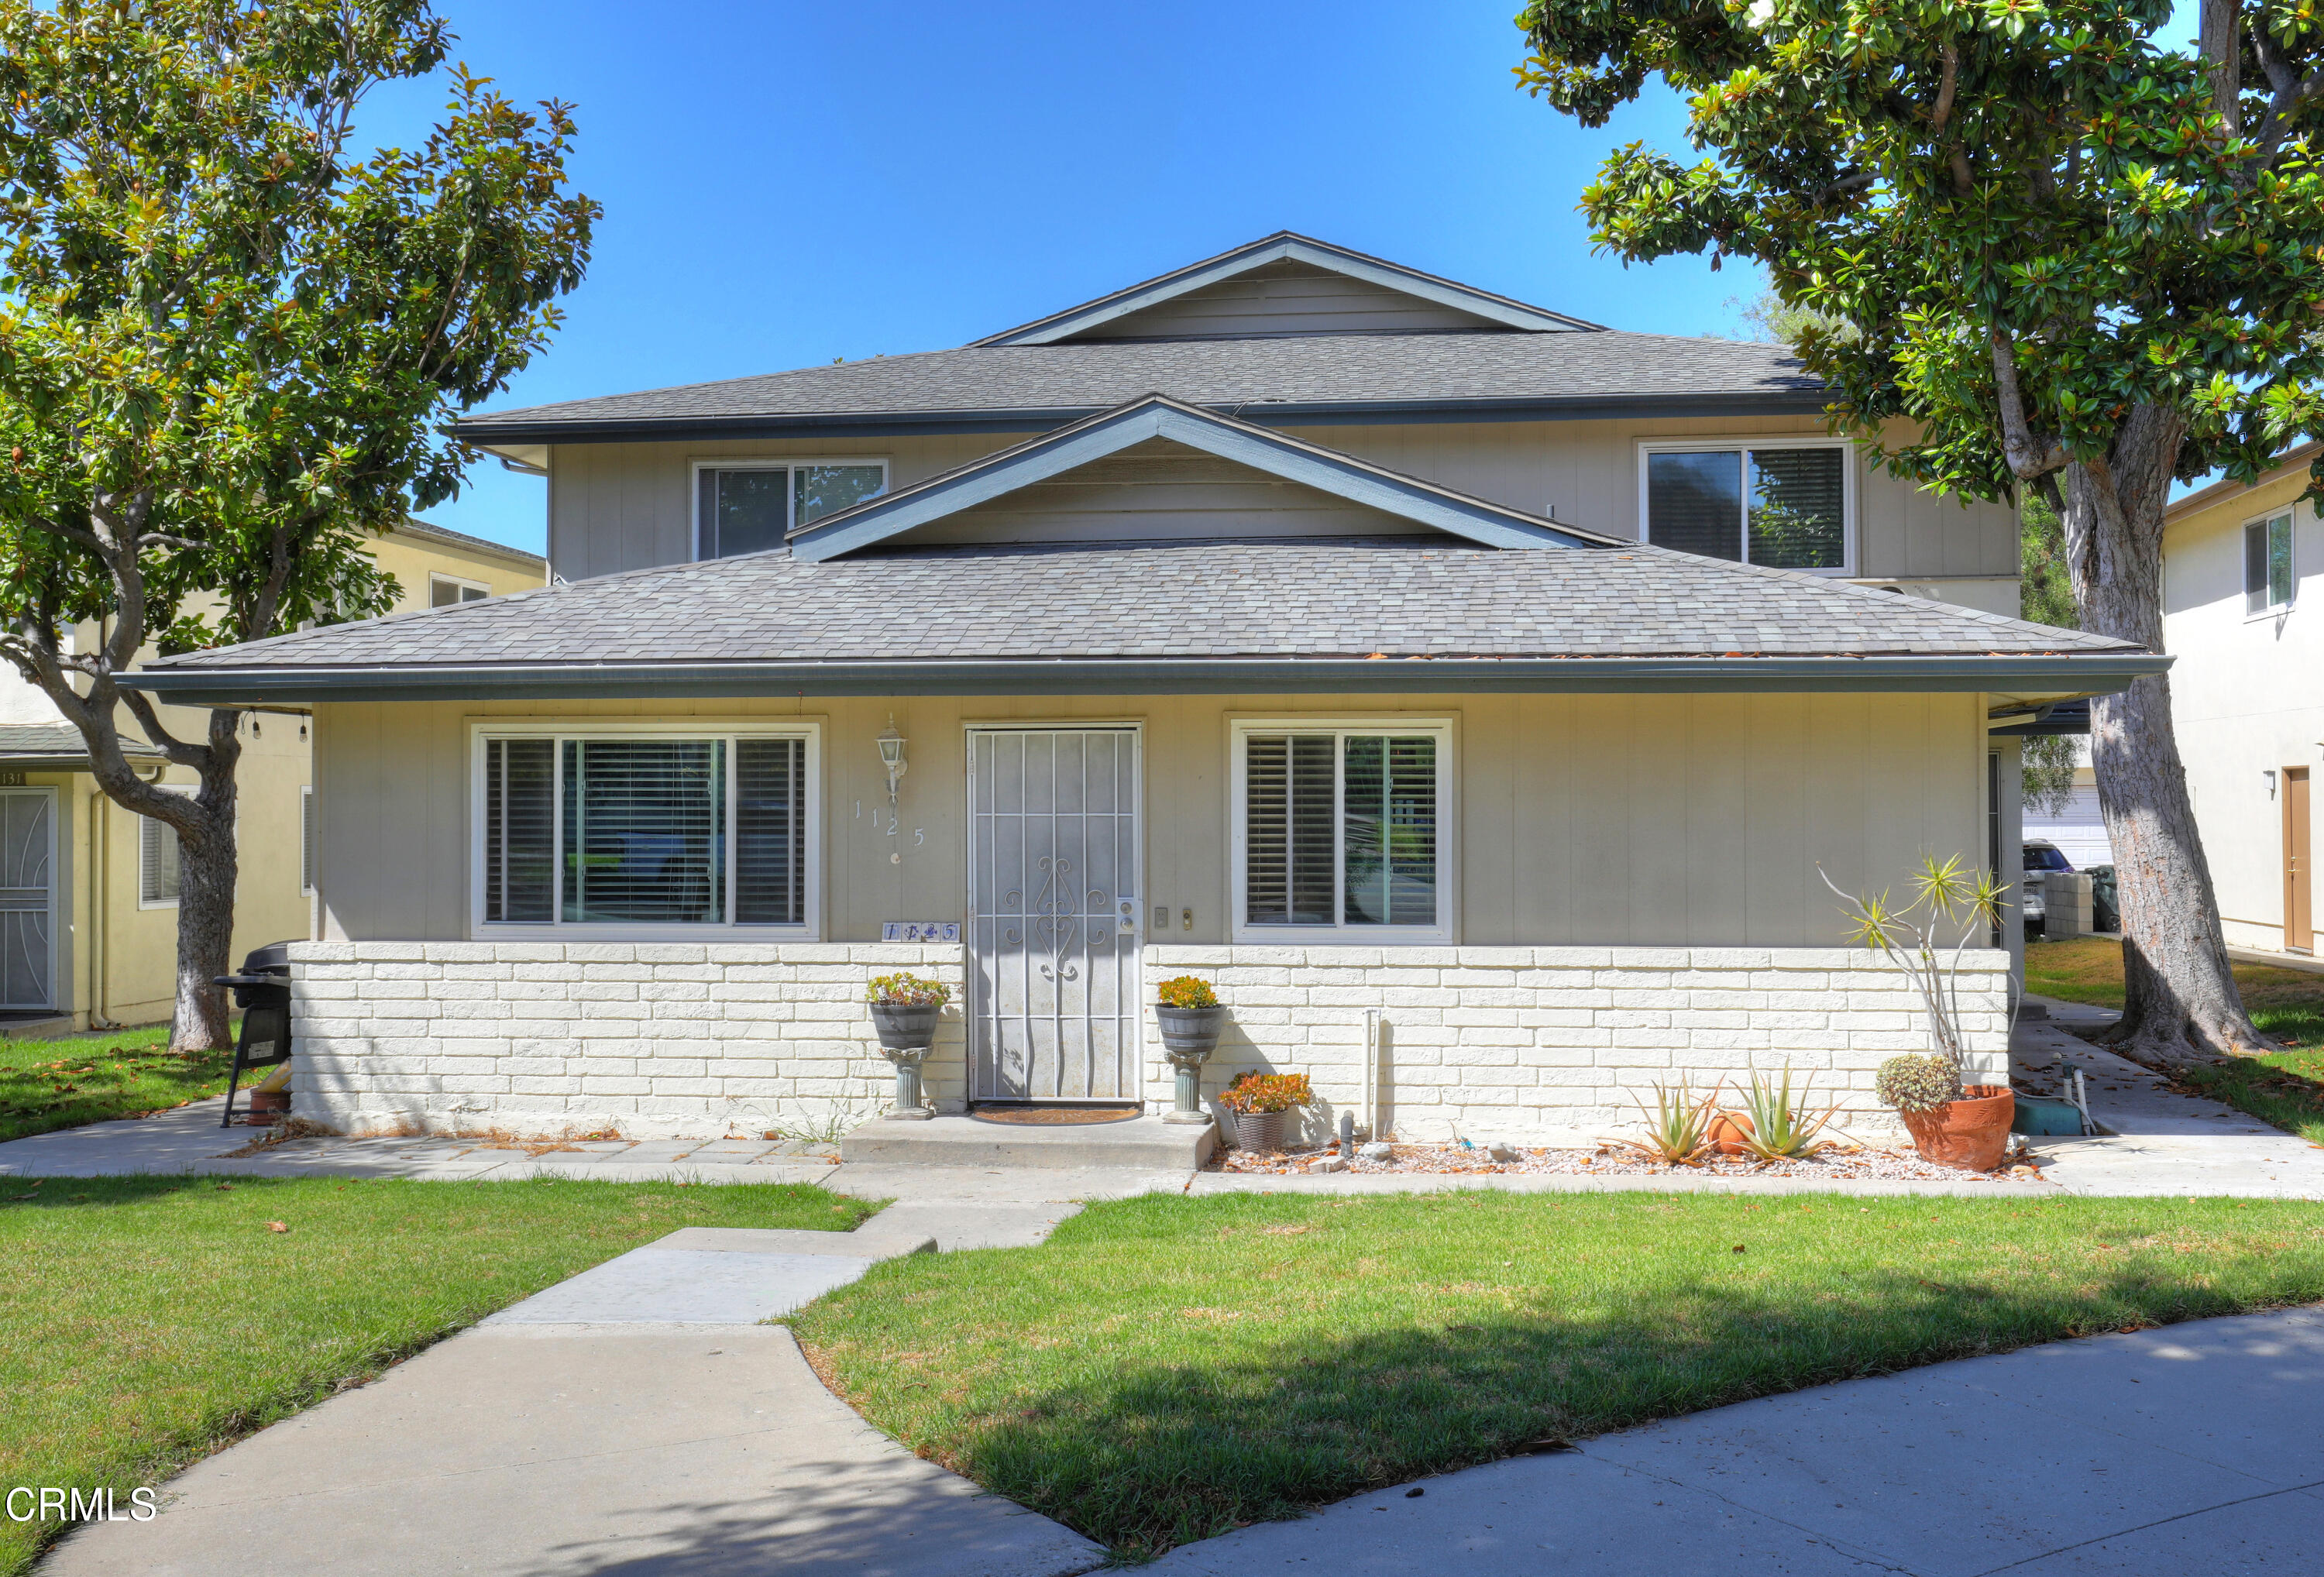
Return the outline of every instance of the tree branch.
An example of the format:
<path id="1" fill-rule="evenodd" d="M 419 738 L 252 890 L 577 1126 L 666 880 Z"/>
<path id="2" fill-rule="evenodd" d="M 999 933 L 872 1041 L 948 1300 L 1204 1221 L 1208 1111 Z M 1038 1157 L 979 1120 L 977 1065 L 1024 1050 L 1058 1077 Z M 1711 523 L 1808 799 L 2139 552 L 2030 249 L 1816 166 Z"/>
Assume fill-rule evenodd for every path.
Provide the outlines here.
<path id="1" fill-rule="evenodd" d="M 2003 433 L 2005 456 L 2013 475 L 2029 483 L 2064 467 L 2068 457 L 2062 447 L 2054 440 L 2038 440 L 2031 430 L 2018 379 L 2014 350 L 2006 336 L 1997 328 L 1990 332 L 1991 353 Z"/>

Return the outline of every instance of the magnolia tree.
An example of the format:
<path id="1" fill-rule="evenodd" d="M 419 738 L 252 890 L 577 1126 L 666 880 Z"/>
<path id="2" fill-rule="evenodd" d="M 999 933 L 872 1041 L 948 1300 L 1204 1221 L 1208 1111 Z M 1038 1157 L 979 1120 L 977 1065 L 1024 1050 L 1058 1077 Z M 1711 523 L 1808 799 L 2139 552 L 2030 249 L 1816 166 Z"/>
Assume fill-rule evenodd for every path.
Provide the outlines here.
<path id="1" fill-rule="evenodd" d="M 175 829 L 183 858 L 173 1046 L 222 1045 L 226 1006 L 209 981 L 228 969 L 236 874 L 235 789 L 240 715 L 216 710 L 187 738 L 118 678 L 150 644 L 174 650 L 259 639 L 301 623 L 382 612 L 394 591 L 364 549 L 368 538 L 455 491 L 466 456 L 443 437 L 454 413 L 503 387 L 558 324 L 554 300 L 580 280 L 596 205 L 568 190 L 563 162 L 574 129 L 566 106 L 521 112 L 483 80 L 455 69 L 449 110 L 421 147 L 362 152 L 353 120 L 368 88 L 437 70 L 451 41 L 423 0 L 0 0 L 0 654 L 42 690 L 86 739 L 95 779 L 115 802 Z M 143 781 L 123 753 L 124 721 L 199 781 L 191 796 Z"/>
<path id="2" fill-rule="evenodd" d="M 1628 261 L 1705 252 L 1761 262 L 1783 303 L 1802 309 L 1796 348 L 1831 389 L 1832 421 L 1870 443 L 1890 470 L 1940 491 L 1992 499 L 2039 497 L 2058 509 L 2081 627 L 2161 650 L 2162 524 L 2172 481 L 2218 469 L 2251 477 L 2294 435 L 2324 427 L 2315 381 L 2324 356 L 2324 174 L 2313 161 L 2324 112 L 2324 16 L 2310 6 L 2204 0 L 2200 51 L 2167 45 L 2168 0 L 1537 0 L 1518 17 L 1534 52 L 1517 71 L 1526 88 L 1594 127 L 1657 77 L 1689 98 L 1691 139 L 1708 158 L 1688 166 L 1635 143 L 1613 153 L 1582 197 L 1600 244 Z M 2168 679 L 2157 675 L 2095 703 L 2091 747 L 2126 915 L 2124 1049 L 2166 1065 L 2267 1044 L 2248 1020 L 2231 975 L 2171 720 Z"/>

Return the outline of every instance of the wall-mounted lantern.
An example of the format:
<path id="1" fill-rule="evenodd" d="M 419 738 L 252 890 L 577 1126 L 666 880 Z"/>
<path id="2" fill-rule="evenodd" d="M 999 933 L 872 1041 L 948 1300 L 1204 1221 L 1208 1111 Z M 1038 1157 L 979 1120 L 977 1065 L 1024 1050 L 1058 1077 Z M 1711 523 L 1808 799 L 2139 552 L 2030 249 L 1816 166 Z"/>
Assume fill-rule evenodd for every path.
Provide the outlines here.
<path id="1" fill-rule="evenodd" d="M 885 769 L 891 807 L 898 803 L 899 780 L 907 770 L 906 753 L 906 738 L 897 731 L 891 713 L 887 729 L 878 738 L 877 742 L 881 758 Z"/>

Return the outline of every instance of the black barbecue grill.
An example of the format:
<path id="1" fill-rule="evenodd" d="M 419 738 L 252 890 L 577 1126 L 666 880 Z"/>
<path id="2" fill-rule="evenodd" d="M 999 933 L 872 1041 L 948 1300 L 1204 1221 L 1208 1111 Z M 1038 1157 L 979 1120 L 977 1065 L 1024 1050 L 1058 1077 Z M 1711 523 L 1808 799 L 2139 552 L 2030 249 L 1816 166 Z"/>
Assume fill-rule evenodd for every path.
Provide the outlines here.
<path id="1" fill-rule="evenodd" d="M 238 973 L 214 978 L 214 984 L 233 989 L 235 1004 L 243 1011 L 221 1127 L 230 1126 L 235 1119 L 234 1105 L 236 1088 L 245 1072 L 287 1064 L 291 1055 L 289 941 L 263 945 L 247 954 Z"/>

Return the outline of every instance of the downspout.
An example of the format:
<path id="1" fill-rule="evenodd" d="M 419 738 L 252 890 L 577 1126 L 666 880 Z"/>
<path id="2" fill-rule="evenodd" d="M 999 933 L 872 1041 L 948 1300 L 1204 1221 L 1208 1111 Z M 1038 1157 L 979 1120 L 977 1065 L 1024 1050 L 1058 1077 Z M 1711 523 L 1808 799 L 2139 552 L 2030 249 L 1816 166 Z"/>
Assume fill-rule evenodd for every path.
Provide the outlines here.
<path id="1" fill-rule="evenodd" d="M 89 945 L 91 959 L 91 1004 L 88 1024 L 92 1030 L 112 1030 L 123 1028 L 106 1014 L 107 999 L 106 947 L 110 919 L 106 901 L 109 874 L 109 798 L 100 787 L 91 792 L 91 816 L 92 840 Z M 157 765 L 147 783 L 158 782 L 167 770 L 167 762 Z"/>

